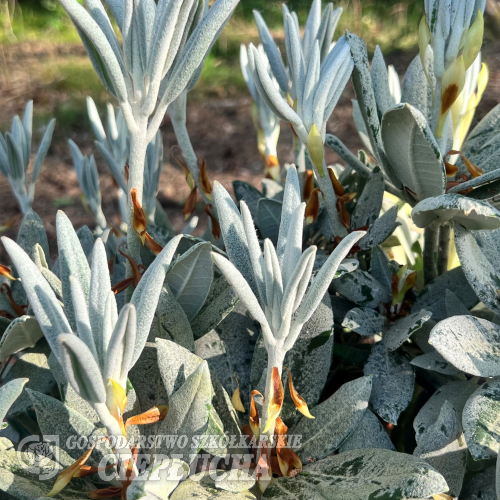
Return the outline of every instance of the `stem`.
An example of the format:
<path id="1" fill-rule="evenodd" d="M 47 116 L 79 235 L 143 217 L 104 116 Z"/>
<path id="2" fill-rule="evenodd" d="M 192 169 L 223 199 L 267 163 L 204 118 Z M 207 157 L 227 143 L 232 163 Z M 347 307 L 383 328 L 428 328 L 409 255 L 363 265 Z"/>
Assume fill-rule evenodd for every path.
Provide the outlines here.
<path id="1" fill-rule="evenodd" d="M 450 238 L 451 228 L 449 224 L 445 223 L 446 224 L 441 225 L 439 231 L 438 253 L 437 262 L 437 271 L 438 275 L 444 274 L 448 268 L 449 253 L 450 243 Z"/>
<path id="2" fill-rule="evenodd" d="M 312 161 L 317 182 L 324 196 L 325 207 L 328 213 L 334 235 L 344 238 L 347 234 L 347 229 L 342 225 L 339 213 L 336 206 L 337 198 L 331 181 L 328 172 L 327 166 L 325 160 L 323 160 L 323 169 L 324 173 L 323 177 L 320 176 L 317 168 Z"/>
<path id="3" fill-rule="evenodd" d="M 128 185 L 129 189 L 128 198 L 128 220 L 127 241 L 128 251 L 131 258 L 138 263 L 140 262 L 140 256 L 141 242 L 139 236 L 133 228 L 133 205 L 130 196 L 130 189 L 136 188 L 138 200 L 142 206 L 144 167 L 147 146 L 146 135 L 147 127 L 147 123 L 144 118 L 141 122 L 138 122 L 138 127 L 135 132 L 130 134 L 129 178 Z M 127 268 L 126 277 L 132 276 L 132 270 L 127 260 Z"/>
<path id="4" fill-rule="evenodd" d="M 119 463 L 123 465 L 127 463 L 127 460 L 132 459 L 132 453 L 130 448 L 127 443 L 128 443 L 127 437 L 123 435 L 119 423 L 110 413 L 105 403 L 97 403 L 92 405 L 94 408 L 101 422 L 106 428 L 109 437 L 115 437 L 116 442 L 113 450 L 118 459 Z M 118 446 L 121 442 L 125 442 L 125 446 Z M 135 475 L 137 472 L 136 465 L 134 465 Z"/>
<path id="5" fill-rule="evenodd" d="M 273 367 L 277 367 L 279 371 L 280 377 L 281 377 L 283 366 L 283 361 L 285 356 L 285 352 L 281 345 L 277 345 L 268 350 L 268 360 L 265 390 L 265 402 L 262 407 L 262 418 L 260 421 L 261 431 L 261 435 L 264 435 L 263 431 L 267 422 L 268 416 L 268 405 L 271 399 L 272 381 L 272 373 Z M 274 434 L 275 425 L 272 425 L 270 429 L 265 433 L 270 439 Z"/>
<path id="6" fill-rule="evenodd" d="M 176 137 L 180 147 L 184 154 L 188 168 L 203 199 L 206 204 L 212 204 L 204 192 L 201 184 L 198 165 L 198 160 L 190 139 L 186 124 L 186 100 L 187 94 L 184 92 L 179 98 L 170 105 L 169 112 Z"/>
<path id="7" fill-rule="evenodd" d="M 437 277 L 437 271 L 435 259 L 435 254 L 437 250 L 438 242 L 438 236 L 439 226 L 432 224 L 425 229 L 424 236 L 423 264 L 424 266 L 424 278 L 425 284 L 427 284 Z"/>
<path id="8" fill-rule="evenodd" d="M 305 147 L 302 143 L 299 138 L 294 135 L 294 161 L 298 172 L 301 173 L 305 172 L 306 168 L 305 153 Z M 299 175 L 299 180 L 301 177 Z"/>

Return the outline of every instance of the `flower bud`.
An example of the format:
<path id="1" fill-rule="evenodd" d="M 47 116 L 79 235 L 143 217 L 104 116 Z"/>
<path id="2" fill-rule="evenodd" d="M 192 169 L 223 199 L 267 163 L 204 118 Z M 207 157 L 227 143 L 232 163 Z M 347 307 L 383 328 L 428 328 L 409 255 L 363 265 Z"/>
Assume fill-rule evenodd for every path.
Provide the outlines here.
<path id="1" fill-rule="evenodd" d="M 466 70 L 472 65 L 480 52 L 483 40 L 484 30 L 484 17 L 480 10 L 478 10 L 478 14 L 475 21 L 468 30 L 464 44 L 463 51 L 464 62 Z"/>
<path id="2" fill-rule="evenodd" d="M 324 177 L 325 173 L 323 168 L 324 154 L 324 147 L 322 138 L 315 124 L 313 124 L 310 131 L 307 142 L 307 148 L 312 161 L 316 167 L 318 171 L 320 177 Z"/>
<path id="3" fill-rule="evenodd" d="M 435 134 L 437 138 L 441 138 L 442 136 L 448 112 L 462 91 L 465 83 L 465 68 L 463 55 L 460 55 L 448 68 L 445 72 L 442 79 L 441 96 L 441 104 Z"/>

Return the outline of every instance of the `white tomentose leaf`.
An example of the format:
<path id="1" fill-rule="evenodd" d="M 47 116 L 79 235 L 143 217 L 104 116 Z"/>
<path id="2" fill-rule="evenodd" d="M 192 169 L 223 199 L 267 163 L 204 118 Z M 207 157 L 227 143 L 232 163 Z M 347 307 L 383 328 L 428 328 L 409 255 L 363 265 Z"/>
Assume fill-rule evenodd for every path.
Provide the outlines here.
<path id="1" fill-rule="evenodd" d="M 295 477 L 284 477 L 273 481 L 266 491 L 267 496 L 276 500 L 289 500 L 293 498 L 312 500 L 365 500 L 379 498 L 397 499 L 419 499 L 428 498 L 448 490 L 445 478 L 423 460 L 410 455 L 389 450 L 377 449 L 361 449 L 338 454 L 305 466 L 303 472 Z"/>
<path id="2" fill-rule="evenodd" d="M 36 265 L 22 249 L 15 242 L 3 236 L 2 241 L 18 272 L 32 308 L 43 332 L 56 357 L 59 357 L 59 347 L 57 341 L 57 337 L 59 334 L 71 332 L 71 328 L 61 307 L 58 300 L 49 284 L 41 274 Z"/>
<path id="3" fill-rule="evenodd" d="M 412 218 L 415 224 L 421 228 L 425 228 L 435 221 L 442 223 L 452 221 L 457 223 L 469 230 L 494 229 L 500 228 L 500 212 L 490 205 L 489 203 L 476 200 L 457 194 L 445 194 L 420 201 L 412 210 Z"/>
<path id="4" fill-rule="evenodd" d="M 412 314 L 401 319 L 384 334 L 384 342 L 387 348 L 392 351 L 399 347 L 415 332 L 422 327 L 423 324 L 431 318 L 432 314 L 424 309 L 420 311 Z"/>
<path id="5" fill-rule="evenodd" d="M 414 390 L 415 378 L 413 368 L 407 359 L 399 353 L 389 351 L 382 341 L 373 347 L 369 358 L 364 367 L 364 376 L 373 375 L 373 388 L 370 401 L 375 412 L 386 421 L 396 425 L 400 414 L 406 409 L 412 398 Z"/>
<path id="6" fill-rule="evenodd" d="M 500 376 L 500 358 L 497 345 L 500 341 L 500 327 L 486 320 L 470 316 L 454 316 L 438 323 L 431 331 L 429 342 L 443 357 L 457 368 L 466 373 L 479 376 L 491 377 Z"/>
<path id="7" fill-rule="evenodd" d="M 132 296 L 131 303 L 136 306 L 137 316 L 137 326 L 136 343 L 133 358 L 131 364 L 131 368 L 138 359 L 147 340 L 165 278 L 167 270 L 176 251 L 182 235 L 178 235 L 169 242 L 146 270 Z"/>
<path id="8" fill-rule="evenodd" d="M 180 304 L 189 320 L 193 319 L 202 307 L 208 295 L 213 278 L 213 267 L 210 253 L 211 245 L 208 241 L 204 243 L 200 243 L 191 248 L 175 261 L 166 276 L 166 282 L 173 293 L 175 298 Z"/>
<path id="9" fill-rule="evenodd" d="M 25 384 L 28 382 L 28 378 L 19 378 L 11 381 L 0 387 L 0 427 L 11 406 L 21 393 Z"/>
<path id="10" fill-rule="evenodd" d="M 349 435 L 354 432 L 368 406 L 368 402 L 372 388 L 372 377 L 363 377 L 347 383 L 328 399 L 311 410 L 314 419 L 303 417 L 290 433 L 301 436 L 300 446 L 294 449 L 302 460 L 306 462 L 309 457 L 320 459 L 334 452 Z"/>
<path id="11" fill-rule="evenodd" d="M 370 308 L 352 308 L 346 315 L 342 323 L 342 327 L 352 330 L 361 335 L 370 336 L 381 333 L 385 324 L 385 317 L 374 310 Z"/>
<path id="12" fill-rule="evenodd" d="M 444 476 L 449 488 L 449 495 L 453 497 L 458 497 L 462 488 L 464 477 L 466 470 L 466 462 L 467 446 L 461 428 L 460 420 L 455 409 L 449 401 L 445 401 L 440 411 L 439 416 L 435 423 L 429 427 L 420 437 L 417 447 L 414 451 L 413 455 L 423 459 Z"/>
<path id="13" fill-rule="evenodd" d="M 400 104 L 386 112 L 382 121 L 381 133 L 386 155 L 394 170 L 403 185 L 416 200 L 422 200 L 426 198 L 442 195 L 445 191 L 446 181 L 446 172 L 439 147 L 423 115 L 415 108 L 407 104 Z"/>
<path id="14" fill-rule="evenodd" d="M 460 260 L 464 274 L 479 299 L 491 309 L 498 314 L 500 314 L 500 296 L 498 292 L 500 285 L 499 263 L 497 245 L 495 239 L 491 240 L 492 235 L 485 236 L 482 231 L 475 234 L 468 231 L 457 225 L 455 228 L 455 243 L 457 254 Z"/>
<path id="15" fill-rule="evenodd" d="M 498 420 L 498 416 L 500 411 L 500 380 L 497 379 L 488 381 L 478 388 L 467 401 L 463 410 L 463 425 L 465 437 L 470 452 L 475 460 L 496 458 L 500 449 L 500 444 L 498 440 L 498 436 L 500 432 L 500 424 Z"/>

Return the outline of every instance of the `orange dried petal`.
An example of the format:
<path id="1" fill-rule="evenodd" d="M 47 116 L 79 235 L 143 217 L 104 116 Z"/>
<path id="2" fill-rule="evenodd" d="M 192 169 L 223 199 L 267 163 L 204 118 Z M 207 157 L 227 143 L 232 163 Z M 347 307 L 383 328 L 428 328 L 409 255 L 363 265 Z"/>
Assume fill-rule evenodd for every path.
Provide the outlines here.
<path id="1" fill-rule="evenodd" d="M 10 280 L 14 281 L 17 279 L 12 275 L 12 271 L 11 268 L 2 264 L 0 264 L 0 275 Z"/>
<path id="2" fill-rule="evenodd" d="M 157 405 L 149 410 L 138 415 L 129 418 L 125 423 L 125 427 L 128 427 L 130 425 L 144 425 L 148 424 L 155 423 L 164 419 L 168 412 L 169 407 L 166 405 Z"/>
<path id="3" fill-rule="evenodd" d="M 306 203 L 308 202 L 314 189 L 314 175 L 312 170 L 306 170 L 303 174 L 303 198 Z"/>
<path id="4" fill-rule="evenodd" d="M 308 418 L 313 419 L 315 418 L 310 412 L 307 404 L 304 398 L 300 396 L 294 387 L 291 372 L 287 367 L 283 367 L 288 371 L 289 375 L 288 383 L 290 395 L 298 411 Z"/>
<path id="5" fill-rule="evenodd" d="M 143 245 L 144 245 L 145 241 L 145 235 L 147 227 L 146 217 L 138 198 L 138 196 L 136 188 L 132 188 L 130 193 L 133 206 L 133 227 L 139 236 Z"/>
<path id="6" fill-rule="evenodd" d="M 195 209 L 197 197 L 197 188 L 198 187 L 194 186 L 187 200 L 184 208 L 182 213 L 183 213 L 185 221 L 186 221 L 190 218 L 193 213 Z"/>
<path id="7" fill-rule="evenodd" d="M 210 218 L 211 219 L 212 229 L 212 233 L 216 241 L 218 241 L 221 235 L 221 231 L 219 223 L 213 212 L 213 205 L 209 204 L 205 204 L 205 211 Z"/>
<path id="8" fill-rule="evenodd" d="M 92 446 L 78 459 L 71 465 L 65 469 L 60 472 L 56 480 L 52 489 L 45 497 L 53 497 L 64 489 L 71 480 L 78 472 L 81 466 L 84 465 L 90 456 L 97 442 L 94 442 Z"/>
<path id="9" fill-rule="evenodd" d="M 284 391 L 278 367 L 273 367 L 272 371 L 270 400 L 268 403 L 268 416 L 266 424 L 263 433 L 268 432 L 275 422 L 276 418 L 278 417 L 283 405 L 284 397 Z"/>
<path id="10" fill-rule="evenodd" d="M 201 187 L 207 198 L 212 202 L 212 193 L 213 189 L 208 177 L 206 169 L 206 162 L 203 156 L 198 159 L 199 174 Z"/>
<path id="11" fill-rule="evenodd" d="M 312 192 L 308 202 L 305 209 L 305 216 L 306 226 L 316 221 L 320 210 L 320 206 L 319 195 L 321 192 L 319 188 L 315 188 Z"/>
<path id="12" fill-rule="evenodd" d="M 156 255 L 158 255 L 163 249 L 163 247 L 156 242 L 146 230 L 145 236 L 145 240 L 146 244 L 151 251 Z"/>
<path id="13" fill-rule="evenodd" d="M 336 195 L 339 196 L 343 196 L 344 194 L 344 189 L 338 180 L 332 168 L 328 168 L 328 172 Z"/>

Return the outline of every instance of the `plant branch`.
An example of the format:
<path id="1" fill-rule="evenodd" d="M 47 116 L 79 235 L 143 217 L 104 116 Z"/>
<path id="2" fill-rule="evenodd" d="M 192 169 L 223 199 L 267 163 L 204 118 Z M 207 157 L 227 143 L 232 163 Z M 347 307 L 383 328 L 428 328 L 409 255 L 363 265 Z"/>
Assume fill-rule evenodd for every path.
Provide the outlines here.
<path id="1" fill-rule="evenodd" d="M 439 226 L 432 224 L 425 229 L 424 236 L 423 262 L 424 268 L 424 277 L 425 285 L 437 277 L 437 271 L 435 257 L 438 245 Z"/>
<path id="2" fill-rule="evenodd" d="M 450 238 L 451 228 L 449 224 L 445 223 L 446 224 L 441 225 L 439 229 L 438 255 L 437 260 L 437 274 L 439 275 L 443 274 L 447 271 L 449 258 Z"/>

